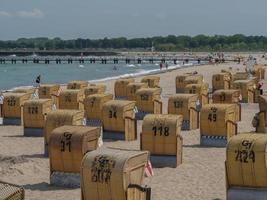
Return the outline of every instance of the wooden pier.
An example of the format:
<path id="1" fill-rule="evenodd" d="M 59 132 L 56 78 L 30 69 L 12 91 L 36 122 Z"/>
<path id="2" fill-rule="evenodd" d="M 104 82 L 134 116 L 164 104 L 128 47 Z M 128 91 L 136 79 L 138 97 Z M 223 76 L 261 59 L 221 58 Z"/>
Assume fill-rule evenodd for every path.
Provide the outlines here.
<path id="1" fill-rule="evenodd" d="M 39 64 L 71 64 L 76 63 L 83 64 L 87 63 L 92 64 L 118 64 L 122 63 L 131 64 L 136 64 L 151 63 L 149 64 L 158 63 L 166 63 L 166 62 L 170 63 L 177 64 L 180 62 L 186 63 L 193 62 L 198 62 L 198 63 L 210 61 L 209 60 L 208 58 L 169 58 L 171 57 L 165 58 L 161 58 L 157 57 L 153 58 L 149 57 L 136 58 L 120 57 L 88 57 L 84 58 L 80 57 L 55 57 L 51 58 L 47 57 L 33 57 L 35 58 L 29 57 L 0 57 L 0 64 L 26 64 L 30 63 Z"/>

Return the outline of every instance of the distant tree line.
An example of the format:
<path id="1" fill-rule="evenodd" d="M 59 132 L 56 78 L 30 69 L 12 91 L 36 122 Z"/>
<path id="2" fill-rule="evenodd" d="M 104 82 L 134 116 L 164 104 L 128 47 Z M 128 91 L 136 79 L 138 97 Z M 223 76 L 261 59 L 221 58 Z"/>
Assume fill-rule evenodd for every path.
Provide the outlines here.
<path id="1" fill-rule="evenodd" d="M 44 37 L 34 38 L 21 38 L 16 40 L 8 41 L 0 41 L 0 49 L 4 50 L 13 49 L 37 49 L 41 50 L 86 49 L 124 49 L 122 48 L 131 49 L 145 49 L 150 50 L 153 44 L 155 51 L 227 51 L 260 51 L 267 50 L 267 36 L 247 36 L 240 34 L 235 34 L 237 35 L 227 36 L 217 35 L 213 36 L 199 35 L 193 37 L 187 36 L 179 36 L 171 35 L 164 37 L 136 38 L 132 39 L 128 39 L 124 37 L 115 38 L 93 39 L 83 39 L 81 38 L 69 40 L 64 40 L 60 38 L 49 39 Z"/>

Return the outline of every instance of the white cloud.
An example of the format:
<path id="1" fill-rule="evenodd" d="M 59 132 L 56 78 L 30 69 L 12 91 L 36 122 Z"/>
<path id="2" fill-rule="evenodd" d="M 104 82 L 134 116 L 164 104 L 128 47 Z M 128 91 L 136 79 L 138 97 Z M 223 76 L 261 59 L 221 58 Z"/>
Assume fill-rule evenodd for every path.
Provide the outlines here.
<path id="1" fill-rule="evenodd" d="M 0 11 L 0 17 L 11 17 L 12 16 L 11 13 L 10 13 L 6 11 Z"/>
<path id="2" fill-rule="evenodd" d="M 20 11 L 16 12 L 16 14 L 15 15 L 22 18 L 42 18 L 44 17 L 44 13 L 40 10 L 36 8 L 31 11 Z"/>

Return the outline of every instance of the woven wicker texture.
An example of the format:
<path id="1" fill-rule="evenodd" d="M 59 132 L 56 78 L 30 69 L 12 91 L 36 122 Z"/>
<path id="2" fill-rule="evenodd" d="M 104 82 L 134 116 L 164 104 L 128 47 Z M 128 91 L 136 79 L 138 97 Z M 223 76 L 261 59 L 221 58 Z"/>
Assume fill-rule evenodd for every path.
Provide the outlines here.
<path id="1" fill-rule="evenodd" d="M 31 100 L 25 101 L 23 108 L 23 119 L 24 127 L 27 128 L 44 128 L 45 124 L 46 114 L 50 112 L 52 109 L 52 100 L 50 99 L 34 99 L 36 100 Z"/>
<path id="2" fill-rule="evenodd" d="M 147 83 L 131 83 L 127 85 L 126 89 L 127 99 L 131 101 L 136 101 L 136 94 L 137 90 L 141 89 L 142 88 L 146 88 L 148 87 Z"/>
<path id="3" fill-rule="evenodd" d="M 236 115 L 238 115 L 235 105 L 236 104 L 210 104 L 208 105 L 204 105 L 201 110 L 200 115 L 200 131 L 201 135 L 210 136 L 223 136 L 229 138 L 235 134 L 235 127 L 233 127 L 232 123 L 226 123 L 229 121 L 235 123 L 237 118 Z"/>
<path id="4" fill-rule="evenodd" d="M 126 96 L 127 94 L 126 89 L 128 84 L 133 83 L 135 80 L 131 78 L 127 79 L 120 79 L 115 81 L 114 85 L 114 89 L 115 97 L 119 96 L 118 97 Z"/>
<path id="5" fill-rule="evenodd" d="M 155 112 L 155 106 L 154 101 L 160 101 L 161 97 L 162 88 L 143 88 L 138 90 L 137 89 L 136 96 L 136 103 L 138 110 L 144 112 L 153 113 L 158 114 L 156 113 Z"/>
<path id="6" fill-rule="evenodd" d="M 72 89 L 69 89 L 62 91 L 59 96 L 59 109 L 72 109 L 77 110 L 75 109 L 83 110 L 84 108 L 83 104 L 84 98 L 84 91 L 82 90 L 77 89 L 77 90 Z"/>
<path id="7" fill-rule="evenodd" d="M 52 131 L 51 136 L 49 140 L 49 149 L 50 171 L 50 175 L 55 171 L 59 172 L 72 173 L 80 173 L 81 162 L 83 157 L 87 152 L 92 151 L 97 149 L 98 145 L 98 140 L 100 136 L 100 127 L 72 126 L 62 126 L 57 128 Z"/>
<path id="8" fill-rule="evenodd" d="M 0 199 L 3 200 L 24 200 L 24 189 L 22 187 L 7 183 L 3 182 L 0 182 Z"/>
<path id="9" fill-rule="evenodd" d="M 111 94 L 93 94 L 95 95 L 91 95 L 85 98 L 84 102 L 85 116 L 88 119 L 97 119 L 102 121 L 102 114 L 103 104 L 113 99 L 113 95 Z"/>
<path id="10" fill-rule="evenodd" d="M 15 93 L 11 92 L 9 93 L 5 93 L 3 94 L 4 98 L 3 105 L 3 117 L 12 118 L 21 118 L 22 114 L 22 106 L 26 100 L 28 100 L 31 98 L 31 94 L 29 93 Z"/>
<path id="11" fill-rule="evenodd" d="M 181 115 L 164 115 L 160 114 L 154 115 L 155 114 L 150 114 L 144 117 L 142 126 L 141 145 L 141 150 L 148 150 L 151 154 L 160 155 L 172 155 L 176 156 L 177 154 L 181 153 L 182 145 L 182 137 L 180 136 L 181 124 L 183 119 Z"/>
<path id="12" fill-rule="evenodd" d="M 116 100 L 112 100 L 105 103 L 104 102 L 103 109 L 103 114 L 102 112 L 103 118 L 102 117 L 103 121 L 104 130 L 112 131 L 125 132 L 125 117 L 134 118 L 134 114 L 135 102 L 133 101 Z"/>
<path id="13" fill-rule="evenodd" d="M 160 87 L 160 77 L 158 76 L 147 76 L 141 79 L 142 84 L 143 83 L 146 83 L 147 84 L 149 88 L 153 88 Z"/>
<path id="14" fill-rule="evenodd" d="M 249 187 L 265 189 L 267 188 L 267 170 L 266 163 L 267 135 L 263 134 L 243 133 L 236 136 L 232 137 L 228 143 L 226 151 L 226 175 L 227 183 L 229 188 L 234 186 L 243 187 Z"/>
<path id="15" fill-rule="evenodd" d="M 83 120 L 84 116 L 84 111 L 78 110 L 56 110 L 49 112 L 47 115 L 45 129 L 45 143 L 48 143 L 51 132 L 56 128 L 66 125 L 82 125 Z"/>
<path id="16" fill-rule="evenodd" d="M 106 148 L 101 148 L 101 149 L 87 153 L 84 158 L 82 162 L 81 173 L 81 187 L 83 200 L 108 200 L 112 199 L 121 200 L 127 200 L 126 192 L 129 185 L 132 184 L 141 185 L 143 181 L 144 172 L 144 168 L 148 160 L 148 152 L 134 151 L 122 150 Z"/>

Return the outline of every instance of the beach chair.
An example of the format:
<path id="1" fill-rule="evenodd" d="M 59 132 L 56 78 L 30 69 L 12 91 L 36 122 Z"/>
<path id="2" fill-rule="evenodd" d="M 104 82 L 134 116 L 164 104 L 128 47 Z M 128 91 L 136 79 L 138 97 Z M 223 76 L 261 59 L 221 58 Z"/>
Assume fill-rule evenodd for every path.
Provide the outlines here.
<path id="1" fill-rule="evenodd" d="M 40 99 L 52 99 L 52 104 L 56 106 L 57 109 L 59 105 L 59 103 L 58 97 L 60 86 L 61 85 L 55 84 L 41 84 L 38 90 L 38 95 Z"/>
<path id="2" fill-rule="evenodd" d="M 43 137 L 44 135 L 44 131 L 46 116 L 52 109 L 52 100 L 50 99 L 35 99 L 31 100 L 26 100 L 23 106 L 23 120 L 24 132 L 24 136 L 35 137 Z"/>
<path id="3" fill-rule="evenodd" d="M 84 104 L 83 106 L 84 96 L 84 90 L 80 89 L 69 89 L 62 91 L 59 95 L 59 109 L 65 109 L 80 110 L 84 110 Z"/>
<path id="4" fill-rule="evenodd" d="M 114 85 L 114 89 L 115 99 L 118 100 L 127 100 L 127 89 L 126 89 L 128 84 L 133 83 L 135 80 L 131 78 L 127 78 L 129 79 L 120 79 L 115 81 Z"/>
<path id="5" fill-rule="evenodd" d="M 89 84 L 88 81 L 76 80 L 72 81 L 70 81 L 67 85 L 67 89 L 77 90 L 81 90 L 86 88 L 86 86 L 87 88 Z"/>
<path id="6" fill-rule="evenodd" d="M 203 106 L 200 112 L 200 145 L 204 146 L 221 147 L 225 147 L 227 143 L 231 137 L 237 134 L 237 132 L 236 115 L 240 115 L 238 114 L 236 109 L 236 105 L 232 104 L 211 104 Z"/>
<path id="7" fill-rule="evenodd" d="M 182 163 L 182 148 L 183 140 L 180 134 L 182 121 L 182 116 L 180 115 L 152 114 L 148 114 L 144 119 L 142 126 L 142 131 L 140 137 L 140 142 L 141 150 L 150 151 L 150 157 L 151 162 L 154 167 L 176 167 Z"/>
<path id="8" fill-rule="evenodd" d="M 108 200 L 112 199 L 121 200 L 151 200 L 151 189 L 146 186 L 143 186 L 144 172 L 145 167 L 148 161 L 149 152 L 136 151 L 108 148 L 101 148 L 97 150 L 89 152 L 85 155 L 82 162 L 81 171 L 81 186 L 82 200 Z"/>
<path id="9" fill-rule="evenodd" d="M 148 87 L 147 83 L 129 83 L 126 88 L 126 92 L 127 100 L 134 101 L 136 101 L 136 94 L 137 90 L 144 88 L 148 88 Z"/>
<path id="10" fill-rule="evenodd" d="M 226 152 L 226 160 L 225 164 L 226 178 L 226 182 L 227 200 L 263 200 L 267 199 L 267 174 L 266 161 L 267 135 L 258 133 L 240 133 L 230 139 L 227 145 Z"/>
<path id="11" fill-rule="evenodd" d="M 226 90 L 230 89 L 231 83 L 231 77 L 229 73 L 217 73 L 219 74 L 214 74 L 212 77 L 212 88 L 213 92 L 217 90 L 222 90 L 220 89 Z"/>
<path id="12" fill-rule="evenodd" d="M 44 143 L 44 156 L 48 157 L 48 145 L 49 139 L 53 130 L 61 126 L 68 125 L 85 125 L 84 120 L 84 111 L 78 110 L 54 110 L 50 112 L 47 115 L 45 126 Z"/>
<path id="13" fill-rule="evenodd" d="M 132 141 L 137 139 L 137 122 L 135 118 L 135 103 L 134 101 L 118 100 L 110 100 L 103 104 L 102 114 L 103 124 L 103 139 L 120 140 Z"/>
<path id="14" fill-rule="evenodd" d="M 62 126 L 53 130 L 49 139 L 49 150 L 50 172 L 50 184 L 52 185 L 64 187 L 80 187 L 80 172 L 81 162 L 83 157 L 86 153 L 97 149 L 98 147 L 100 136 L 100 127 L 70 126 Z"/>
<path id="15" fill-rule="evenodd" d="M 147 76 L 141 79 L 141 83 L 145 83 L 147 84 L 149 88 L 158 88 L 160 87 L 159 83 L 160 85 L 160 77 L 158 76 Z"/>
<path id="16" fill-rule="evenodd" d="M 241 99 L 241 95 L 240 90 L 236 90 L 230 89 L 228 90 L 217 90 L 213 93 L 212 98 L 212 102 L 215 104 L 235 104 L 236 106 L 237 111 L 239 114 L 238 113 L 236 121 L 241 121 L 241 104 L 239 103 Z"/>
<path id="17" fill-rule="evenodd" d="M 136 100 L 137 112 L 135 115 L 137 120 L 141 120 L 148 114 L 161 114 L 162 112 L 162 106 L 161 95 L 162 89 L 160 88 L 143 88 L 136 91 Z"/>
<path id="18" fill-rule="evenodd" d="M 238 80 L 233 82 L 233 89 L 237 89 L 241 91 L 241 94 L 242 98 L 241 103 L 254 103 L 255 95 L 255 90 L 256 88 L 255 81 L 254 79 L 250 79 L 248 80 Z"/>
<path id="19" fill-rule="evenodd" d="M 198 95 L 196 94 L 178 94 L 171 96 L 168 101 L 168 114 L 172 114 L 181 115 L 183 116 L 183 119 L 181 127 L 182 130 L 191 130 L 198 129 L 199 127 L 199 110 L 197 102 L 198 102 Z"/>
<path id="20" fill-rule="evenodd" d="M 22 116 L 23 109 L 22 107 L 25 101 L 29 100 L 31 98 L 31 94 L 29 93 L 17 93 L 9 92 L 3 94 L 4 98 L 2 108 L 2 115 L 3 119 L 2 120 L 3 125 L 22 125 L 23 123 L 23 114 Z"/>

